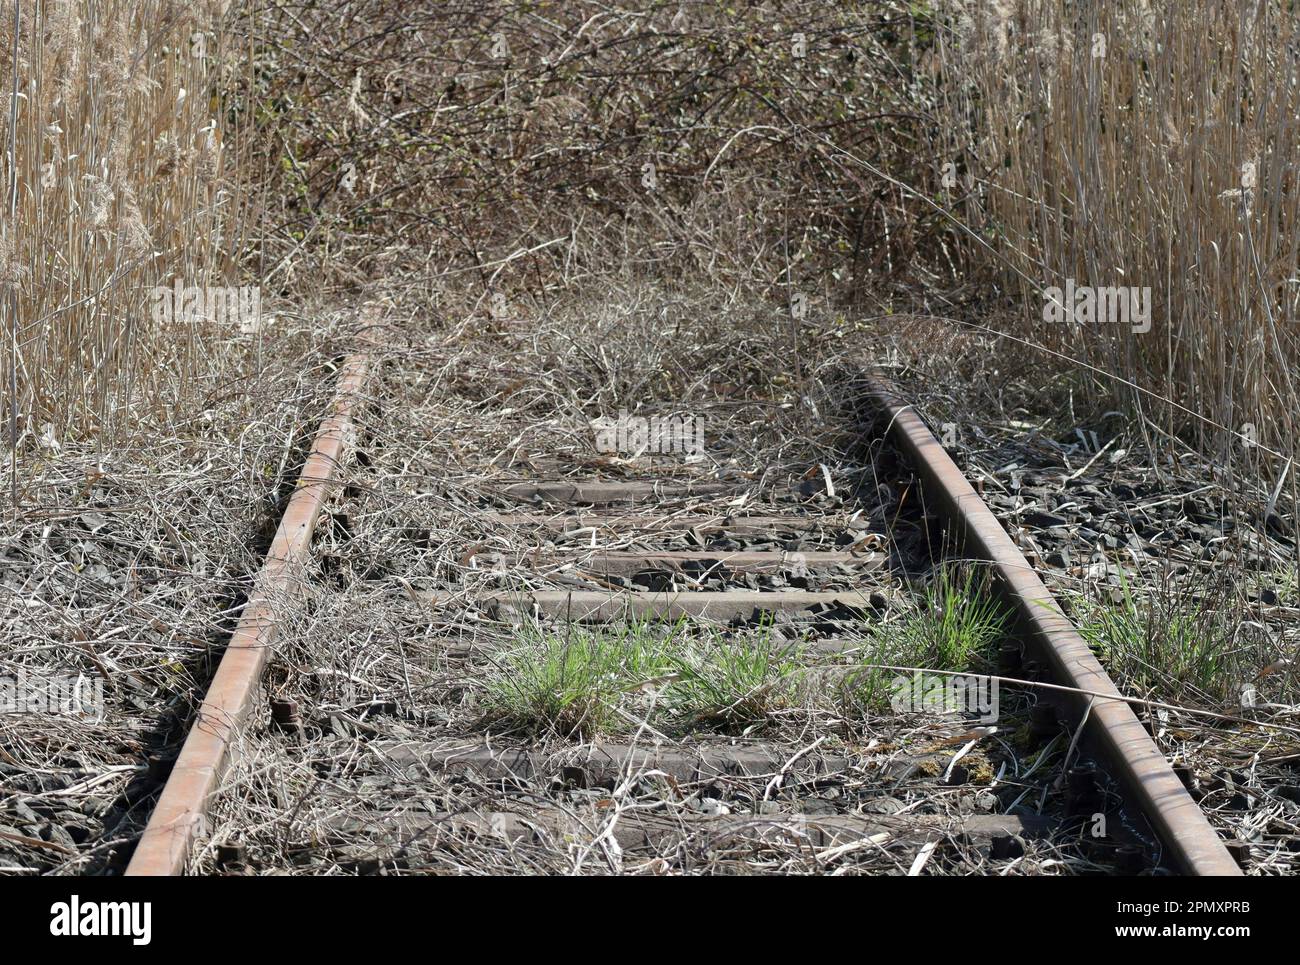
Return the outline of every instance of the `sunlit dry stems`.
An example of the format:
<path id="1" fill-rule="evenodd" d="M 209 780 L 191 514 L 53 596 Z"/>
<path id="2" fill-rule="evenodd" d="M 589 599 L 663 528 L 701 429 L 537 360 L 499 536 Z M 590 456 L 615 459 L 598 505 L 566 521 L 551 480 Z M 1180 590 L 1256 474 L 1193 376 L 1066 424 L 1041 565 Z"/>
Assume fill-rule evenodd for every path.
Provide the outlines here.
<path id="1" fill-rule="evenodd" d="M 18 57 L 1 65 L 7 75 L 15 67 L 19 122 L 14 132 L 17 163 L 7 170 L 17 181 L 12 249 L 25 274 L 17 299 L 21 325 L 8 346 L 19 438 L 34 426 L 52 424 L 57 434 L 92 432 L 122 422 L 133 398 L 137 415 L 170 407 L 204 355 L 189 328 L 182 335 L 152 326 L 144 309 L 147 290 L 180 276 L 188 284 L 203 284 L 216 263 L 229 270 L 222 249 L 222 218 L 213 189 L 225 176 L 220 119 L 210 115 L 207 93 L 212 72 L 226 67 L 222 24 L 212 18 L 214 4 L 182 5 L 154 0 L 49 0 L 24 11 L 22 37 L 3 37 L 5 58 L 16 39 Z M 191 54 L 189 38 L 198 30 L 212 38 L 202 59 Z"/>
<path id="2" fill-rule="evenodd" d="M 1083 8 L 1058 0 L 990 4 L 954 0 L 940 6 L 944 13 L 939 80 L 952 131 L 970 133 L 953 147 L 990 173 L 980 192 L 963 200 L 963 216 L 998 239 L 998 253 L 1037 284 L 1060 285 L 1069 277 L 1091 286 L 1151 286 L 1154 322 L 1148 333 L 1112 326 L 1071 327 L 1035 321 L 1042 297 L 1011 274 L 1028 307 L 1022 335 L 1152 393 L 1136 401 L 1170 433 L 1184 433 L 1239 459 L 1270 451 L 1293 455 L 1300 400 L 1293 374 L 1300 365 L 1296 274 L 1300 202 L 1290 170 L 1291 129 L 1300 106 L 1294 49 L 1300 33 L 1295 15 L 1273 4 L 1115 2 Z M 1241 425 L 1258 426 L 1253 450 L 1241 444 Z M 1152 397 L 1174 403 L 1150 408 Z M 1108 391 L 1126 396 L 1119 381 Z"/>
<path id="3" fill-rule="evenodd" d="M 10 470 L 10 495 L 11 509 L 16 517 L 18 510 L 18 399 L 17 384 L 18 376 L 19 332 L 18 245 L 16 241 L 17 224 L 18 171 L 17 136 L 19 112 L 19 64 L 22 31 L 21 0 L 14 0 L 12 20 L 10 26 L 12 32 L 10 105 L 7 160 L 9 171 L 8 223 L 5 230 L 5 245 L 0 254 L 0 268 L 6 277 L 8 293 L 10 343 L 9 348 L 9 389 L 8 393 Z"/>

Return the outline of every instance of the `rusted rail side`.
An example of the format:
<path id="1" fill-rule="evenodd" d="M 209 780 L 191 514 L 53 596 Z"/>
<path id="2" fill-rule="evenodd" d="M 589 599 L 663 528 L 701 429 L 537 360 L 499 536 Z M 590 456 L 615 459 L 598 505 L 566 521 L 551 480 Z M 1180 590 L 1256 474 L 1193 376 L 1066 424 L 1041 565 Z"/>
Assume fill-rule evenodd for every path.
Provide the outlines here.
<path id="1" fill-rule="evenodd" d="M 963 554 L 989 561 L 1009 603 L 1016 609 L 1019 623 L 1048 664 L 1057 683 L 1098 694 L 1121 695 L 1084 640 L 1068 620 L 1037 574 L 916 412 L 902 400 L 896 388 L 882 377 L 868 376 L 869 392 L 888 415 L 891 438 L 910 456 L 926 486 L 926 493 L 958 528 Z M 1237 876 L 1243 873 L 1127 703 L 1120 700 L 1094 699 L 1087 718 L 1087 729 L 1132 803 L 1141 809 L 1166 850 L 1182 870 L 1192 875 Z"/>
<path id="2" fill-rule="evenodd" d="M 251 706 L 268 656 L 278 634 L 275 604 L 292 596 L 296 572 L 306 558 L 322 504 L 338 474 L 342 459 L 355 437 L 353 418 L 375 362 L 368 348 L 348 358 L 343 364 L 329 416 L 323 421 L 248 600 L 173 769 L 125 872 L 128 876 L 169 876 L 183 873 L 191 847 L 205 817 L 209 802 L 230 762 L 231 743 Z"/>

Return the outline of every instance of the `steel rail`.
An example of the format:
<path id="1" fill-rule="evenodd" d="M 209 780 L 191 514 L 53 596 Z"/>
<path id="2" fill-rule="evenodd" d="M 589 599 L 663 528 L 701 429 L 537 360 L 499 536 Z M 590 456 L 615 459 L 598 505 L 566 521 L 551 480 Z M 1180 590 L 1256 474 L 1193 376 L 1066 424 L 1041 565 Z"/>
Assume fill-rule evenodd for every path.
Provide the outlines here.
<path id="1" fill-rule="evenodd" d="M 330 411 L 320 427 L 244 609 L 178 757 L 124 874 L 128 876 L 166 876 L 183 874 L 192 845 L 202 829 L 209 805 L 232 759 L 232 747 L 242 724 L 249 717 L 265 666 L 279 632 L 277 612 L 284 600 L 295 596 L 298 575 L 307 556 L 322 504 L 337 479 L 343 458 L 355 442 L 354 416 L 374 366 L 372 344 L 344 360 Z"/>
<path id="2" fill-rule="evenodd" d="M 888 417 L 888 435 L 911 459 L 922 480 L 927 501 L 934 498 L 949 521 L 955 524 L 962 554 L 990 562 L 1004 601 L 1012 607 L 1027 641 L 1034 645 L 1058 683 L 1095 694 L 1121 696 L 1118 689 L 1013 541 L 914 409 L 903 400 L 895 386 L 879 374 L 867 373 L 868 392 Z M 1076 721 L 1086 715 L 1085 736 L 1091 738 L 1131 803 L 1138 806 L 1165 850 L 1182 872 L 1200 876 L 1240 876 L 1243 872 L 1126 701 L 1076 697 L 1071 701 Z"/>

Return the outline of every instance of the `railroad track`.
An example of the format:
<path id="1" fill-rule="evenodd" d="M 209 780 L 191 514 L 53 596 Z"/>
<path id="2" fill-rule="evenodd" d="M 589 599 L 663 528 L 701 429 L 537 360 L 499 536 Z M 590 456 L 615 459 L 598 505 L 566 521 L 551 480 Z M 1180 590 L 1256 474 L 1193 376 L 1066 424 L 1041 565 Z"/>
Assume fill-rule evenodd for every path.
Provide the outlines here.
<path id="1" fill-rule="evenodd" d="M 725 706 L 694 715 L 670 735 L 639 710 L 602 729 L 582 721 L 542 738 L 495 721 L 436 740 L 389 739 L 356 723 L 369 751 L 407 783 L 438 780 L 474 789 L 475 798 L 335 810 L 312 833 L 323 847 L 359 839 L 376 858 L 353 868 L 428 868 L 433 855 L 482 838 L 504 843 L 512 855 L 565 842 L 616 866 L 656 870 L 784 870 L 799 856 L 815 855 L 812 866 L 906 873 L 1003 873 L 1027 859 L 1113 874 L 1155 869 L 1199 875 L 1235 875 L 1241 871 L 1150 737 L 1016 547 L 922 422 L 882 380 L 864 376 L 844 388 L 866 397 L 861 437 L 871 445 L 871 484 L 838 485 L 824 463 L 797 477 L 757 472 L 703 475 L 610 463 L 580 476 L 547 473 L 483 484 L 473 510 L 459 509 L 457 551 L 439 588 L 401 584 L 445 631 L 441 645 L 450 658 L 520 668 L 493 650 L 529 639 L 540 662 L 562 647 L 629 634 L 709 659 L 710 648 L 735 655 L 759 647 L 770 664 L 799 649 L 801 687 L 828 691 L 865 668 L 905 676 L 904 668 L 876 668 L 864 642 L 899 609 L 900 579 L 955 563 L 983 574 L 982 587 L 1005 617 L 1004 641 L 989 663 L 948 673 L 1001 684 L 1000 716 L 994 725 L 950 712 L 907 729 L 910 742 L 805 714 L 792 734 Z M 312 539 L 325 506 L 332 519 L 347 518 L 346 463 L 367 385 L 379 379 L 379 350 L 372 347 L 343 363 L 333 410 L 321 427 L 248 604 L 126 870 L 132 876 L 173 875 L 187 871 L 236 753 L 250 730 L 302 731 L 296 699 L 269 699 L 262 680 L 287 611 L 298 605 L 304 572 L 329 568 Z M 643 682 L 651 706 L 681 681 L 676 672 Z M 350 771 L 329 775 L 333 785 L 367 780 Z M 222 861 L 244 860 L 227 842 Z"/>

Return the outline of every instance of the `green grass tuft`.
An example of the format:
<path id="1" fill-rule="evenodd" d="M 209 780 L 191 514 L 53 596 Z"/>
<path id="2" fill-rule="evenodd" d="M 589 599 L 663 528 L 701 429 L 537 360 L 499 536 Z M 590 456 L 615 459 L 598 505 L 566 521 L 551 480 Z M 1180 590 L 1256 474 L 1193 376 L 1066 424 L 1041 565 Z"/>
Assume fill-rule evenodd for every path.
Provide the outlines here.
<path id="1" fill-rule="evenodd" d="M 703 726 L 728 731 L 742 730 L 764 722 L 774 713 L 789 706 L 804 674 L 797 648 L 773 642 L 768 629 L 761 629 L 755 636 L 732 642 L 715 632 L 711 639 L 689 644 L 671 658 L 678 677 L 664 693 L 668 707 L 678 715 L 684 726 Z"/>
<path id="2" fill-rule="evenodd" d="M 1166 583 L 1136 590 L 1125 581 L 1118 602 L 1079 601 L 1079 629 L 1123 689 L 1169 701 L 1222 706 L 1240 703 L 1242 686 L 1249 685 L 1274 657 L 1266 635 L 1250 622 L 1244 606 L 1227 588 Z"/>
<path id="3" fill-rule="evenodd" d="M 519 646 L 507 653 L 487 682 L 483 706 L 488 719 L 516 730 L 588 739 L 614 729 L 624 729 L 647 714 L 663 714 L 663 725 L 686 731 L 699 728 L 735 731 L 761 724 L 776 712 L 789 706 L 804 674 L 797 649 L 775 644 L 766 628 L 741 639 L 731 639 L 719 630 L 687 637 L 684 624 L 641 623 L 615 628 L 589 629 L 575 626 L 560 634 L 529 625 L 523 629 Z"/>
<path id="4" fill-rule="evenodd" d="M 1007 617 L 1002 607 L 990 596 L 987 577 L 972 567 L 944 566 L 923 593 L 916 608 L 906 613 L 899 621 L 875 626 L 862 643 L 865 654 L 857 666 L 844 675 L 836 689 L 836 702 L 845 719 L 856 719 L 888 708 L 892 682 L 899 672 L 880 669 L 879 664 L 945 671 L 979 670 L 993 663 L 994 650 L 1006 631 Z"/>
<path id="5" fill-rule="evenodd" d="M 485 709 L 488 717 L 510 727 L 532 733 L 550 732 L 567 737 L 586 739 L 608 729 L 618 716 L 616 709 L 627 692 L 641 683 L 669 672 L 673 668 L 667 657 L 672 641 L 648 624 L 638 623 L 611 630 L 594 631 L 579 627 L 568 628 L 562 636 L 530 625 L 524 628 L 520 647 L 507 653 L 487 683 Z"/>
<path id="6" fill-rule="evenodd" d="M 991 663 L 994 648 L 1005 632 L 1006 616 L 999 604 L 990 596 L 986 578 L 971 567 L 960 568 L 944 567 L 939 571 L 931 585 L 923 592 L 918 608 L 898 623 L 882 629 L 884 650 L 894 656 L 893 662 L 933 670 L 962 671 Z"/>

